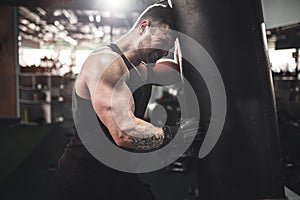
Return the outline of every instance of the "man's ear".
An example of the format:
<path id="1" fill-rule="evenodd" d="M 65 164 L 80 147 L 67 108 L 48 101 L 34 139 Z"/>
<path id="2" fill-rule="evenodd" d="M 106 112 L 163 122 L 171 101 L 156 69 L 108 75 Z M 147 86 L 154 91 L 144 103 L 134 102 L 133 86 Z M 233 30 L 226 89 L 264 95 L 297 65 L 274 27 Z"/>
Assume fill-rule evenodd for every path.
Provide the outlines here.
<path id="1" fill-rule="evenodd" d="M 148 20 L 144 20 L 140 23 L 139 28 L 139 33 L 142 34 L 148 29 L 150 25 L 150 21 Z"/>

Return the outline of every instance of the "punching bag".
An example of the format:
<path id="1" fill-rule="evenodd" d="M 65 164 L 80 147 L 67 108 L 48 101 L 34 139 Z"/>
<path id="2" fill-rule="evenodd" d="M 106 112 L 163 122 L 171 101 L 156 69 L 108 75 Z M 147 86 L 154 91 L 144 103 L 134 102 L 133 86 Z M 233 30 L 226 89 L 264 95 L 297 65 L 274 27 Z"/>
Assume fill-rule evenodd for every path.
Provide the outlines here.
<path id="1" fill-rule="evenodd" d="M 281 155 L 274 94 L 264 33 L 262 7 L 260 0 L 232 0 L 228 1 L 220 0 L 173 0 L 173 6 L 178 14 L 178 31 L 190 37 L 199 43 L 207 52 L 216 65 L 223 81 L 226 94 L 226 117 L 220 136 L 211 151 L 202 158 L 197 158 L 197 175 L 199 195 L 200 199 L 209 200 L 240 199 L 281 199 L 285 197 L 283 183 L 283 175 L 281 163 Z M 183 58 L 183 74 L 192 86 L 197 96 L 200 110 L 200 124 L 204 132 L 208 129 L 209 124 L 220 119 L 212 114 L 211 95 L 203 76 L 194 69 L 202 66 L 192 66 L 184 57 L 191 54 L 198 54 L 193 49 L 180 42 Z M 192 108 L 187 107 L 187 111 Z M 204 144 L 199 144 L 199 148 Z"/>

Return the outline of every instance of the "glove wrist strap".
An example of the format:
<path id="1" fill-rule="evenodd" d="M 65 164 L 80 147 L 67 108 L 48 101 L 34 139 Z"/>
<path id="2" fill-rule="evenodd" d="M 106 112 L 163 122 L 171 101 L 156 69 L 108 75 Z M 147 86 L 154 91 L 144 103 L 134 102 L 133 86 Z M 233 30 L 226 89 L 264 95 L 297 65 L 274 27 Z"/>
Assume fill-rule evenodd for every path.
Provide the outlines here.
<path id="1" fill-rule="evenodd" d="M 163 146 L 167 145 L 173 138 L 173 135 L 171 130 L 169 126 L 167 126 L 167 125 L 163 127 L 164 137 L 163 142 Z"/>

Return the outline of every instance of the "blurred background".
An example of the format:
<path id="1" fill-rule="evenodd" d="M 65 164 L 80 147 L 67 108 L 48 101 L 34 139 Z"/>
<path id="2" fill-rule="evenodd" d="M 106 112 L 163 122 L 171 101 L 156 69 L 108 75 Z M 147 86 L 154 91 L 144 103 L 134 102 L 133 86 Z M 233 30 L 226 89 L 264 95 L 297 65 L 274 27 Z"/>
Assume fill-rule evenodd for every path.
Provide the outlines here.
<path id="1" fill-rule="evenodd" d="M 44 0 L 25 1 L 17 0 L 0 0 L 0 94 L 1 99 L 0 104 L 0 198 L 9 200 L 18 199 L 45 199 L 48 193 L 52 175 L 56 162 L 72 135 L 72 99 L 71 95 L 74 82 L 87 56 L 96 48 L 118 39 L 130 29 L 141 12 L 149 5 L 157 1 L 151 0 L 93 0 L 89 1 L 79 0 Z M 264 33 L 267 39 L 268 47 L 268 53 L 274 86 L 282 151 L 282 164 L 284 168 L 284 179 L 287 193 L 291 198 L 300 199 L 300 165 L 300 78 L 299 69 L 300 27 L 300 0 L 262 0 L 263 10 L 266 28 Z M 197 194 L 196 183 L 191 156 L 191 152 L 187 152 L 177 161 L 167 168 L 141 176 L 152 186 L 156 199 L 193 199 Z M 156 120 L 151 122 L 161 127 L 165 122 L 172 124 L 180 114 L 176 95 L 182 95 L 182 86 L 174 85 L 167 88 L 154 87 L 146 118 L 150 119 L 152 114 Z M 167 112 L 163 115 L 157 116 L 162 106 Z M 173 198 L 171 191 L 177 191 Z M 163 188 L 165 184 L 169 185 L 168 189 Z"/>

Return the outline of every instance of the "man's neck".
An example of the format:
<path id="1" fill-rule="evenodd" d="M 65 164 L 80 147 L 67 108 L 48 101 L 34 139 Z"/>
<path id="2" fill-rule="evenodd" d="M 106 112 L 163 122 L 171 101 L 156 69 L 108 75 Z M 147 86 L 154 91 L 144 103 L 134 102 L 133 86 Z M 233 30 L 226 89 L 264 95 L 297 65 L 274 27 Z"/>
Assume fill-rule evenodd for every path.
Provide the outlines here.
<path id="1" fill-rule="evenodd" d="M 116 44 L 124 54 L 129 61 L 130 62 L 135 66 L 138 66 L 141 62 L 141 61 L 138 55 L 138 45 L 136 32 L 133 30 L 132 30 L 117 41 L 115 42 Z"/>

